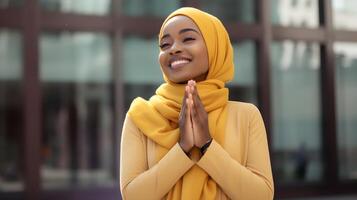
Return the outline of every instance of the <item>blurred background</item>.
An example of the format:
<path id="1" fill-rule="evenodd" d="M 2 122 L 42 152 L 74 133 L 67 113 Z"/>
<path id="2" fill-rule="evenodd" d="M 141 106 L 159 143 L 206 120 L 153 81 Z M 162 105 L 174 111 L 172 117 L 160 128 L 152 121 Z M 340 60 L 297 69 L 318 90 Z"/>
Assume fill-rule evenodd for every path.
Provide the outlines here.
<path id="1" fill-rule="evenodd" d="M 120 199 L 119 182 L 119 153 L 122 121 L 131 102 L 137 95 L 148 99 L 163 80 L 157 59 L 158 49 L 157 35 L 162 22 L 169 13 L 182 6 L 194 6 L 219 17 L 227 27 L 233 45 L 236 71 L 234 80 L 228 84 L 231 100 L 250 102 L 258 106 L 263 115 L 268 133 L 277 199 L 357 199 L 357 0 L 131 0 L 0 0 L 0 199 Z"/>

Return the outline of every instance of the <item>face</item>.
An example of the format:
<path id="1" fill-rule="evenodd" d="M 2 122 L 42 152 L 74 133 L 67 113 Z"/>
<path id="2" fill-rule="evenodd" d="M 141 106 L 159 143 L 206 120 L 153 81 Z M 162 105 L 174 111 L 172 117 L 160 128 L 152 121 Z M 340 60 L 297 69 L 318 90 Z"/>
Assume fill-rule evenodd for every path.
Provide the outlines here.
<path id="1" fill-rule="evenodd" d="M 163 33 L 159 42 L 160 46 L 159 61 L 163 72 L 169 80 L 175 83 L 181 83 L 179 84 L 187 83 L 188 80 L 192 79 L 198 82 L 205 80 L 209 68 L 208 61 L 208 55 L 206 46 L 203 37 L 196 24 L 188 17 L 179 15 L 169 19 L 163 28 Z"/>

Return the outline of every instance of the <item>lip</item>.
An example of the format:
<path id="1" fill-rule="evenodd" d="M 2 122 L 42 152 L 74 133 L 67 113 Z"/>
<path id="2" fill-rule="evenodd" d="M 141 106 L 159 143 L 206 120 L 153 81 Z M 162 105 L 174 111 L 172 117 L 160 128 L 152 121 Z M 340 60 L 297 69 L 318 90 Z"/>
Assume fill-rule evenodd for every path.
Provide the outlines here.
<path id="1" fill-rule="evenodd" d="M 184 57 L 172 57 L 169 61 L 169 66 L 170 68 L 175 69 L 180 68 L 190 63 L 191 61 L 191 59 Z"/>

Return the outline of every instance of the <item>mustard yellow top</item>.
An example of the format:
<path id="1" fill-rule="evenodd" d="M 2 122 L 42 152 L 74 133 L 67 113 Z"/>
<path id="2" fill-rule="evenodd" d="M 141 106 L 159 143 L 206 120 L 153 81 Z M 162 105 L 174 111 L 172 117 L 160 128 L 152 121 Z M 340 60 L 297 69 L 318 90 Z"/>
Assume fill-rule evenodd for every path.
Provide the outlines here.
<path id="1" fill-rule="evenodd" d="M 139 130 L 127 114 L 123 128 L 121 142 L 120 187 L 123 199 L 133 200 L 136 199 L 166 199 L 167 195 L 179 179 L 194 166 L 197 166 L 204 170 L 217 184 L 216 200 L 221 200 L 225 199 L 258 200 L 273 199 L 274 191 L 274 187 L 272 175 L 265 127 L 259 110 L 252 104 L 240 102 L 229 101 L 227 105 L 227 120 L 225 131 L 224 146 L 214 140 L 208 148 L 205 154 L 198 160 L 191 160 L 183 151 L 177 143 L 163 156 L 161 160 L 157 161 L 155 153 L 157 144 L 150 139 Z"/>

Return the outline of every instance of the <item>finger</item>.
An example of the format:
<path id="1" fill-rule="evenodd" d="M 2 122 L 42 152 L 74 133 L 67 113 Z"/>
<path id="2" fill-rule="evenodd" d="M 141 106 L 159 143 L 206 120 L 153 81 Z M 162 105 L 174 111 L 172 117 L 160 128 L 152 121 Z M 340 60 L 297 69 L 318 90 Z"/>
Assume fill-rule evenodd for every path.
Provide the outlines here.
<path id="1" fill-rule="evenodd" d="M 189 89 L 189 88 L 186 84 L 183 98 L 183 106 L 186 102 L 185 101 L 187 100 L 185 100 L 188 96 L 189 91 L 188 93 Z"/>
<path id="2" fill-rule="evenodd" d="M 193 98 L 192 94 L 189 94 L 190 109 L 192 118 L 194 119 L 195 118 L 197 113 L 196 110 L 195 106 L 195 102 Z"/>
<path id="3" fill-rule="evenodd" d="M 196 89 L 193 96 L 193 100 L 194 104 L 192 109 L 193 111 L 191 112 L 197 122 L 198 119 L 198 121 L 202 121 L 204 118 L 204 117 L 207 113 L 202 102 L 201 101 L 198 94 L 197 89 Z"/>
<path id="4" fill-rule="evenodd" d="M 180 115 L 179 117 L 180 117 L 179 119 L 183 117 L 185 117 L 185 115 L 184 115 L 186 112 L 186 108 L 188 104 L 187 105 L 186 101 L 188 95 L 187 94 L 188 88 L 186 85 L 184 95 L 182 103 Z"/>
<path id="5" fill-rule="evenodd" d="M 197 98 L 201 101 L 200 97 L 199 96 L 198 90 L 196 85 L 194 85 L 192 91 L 193 89 L 193 93 L 196 97 L 197 95 Z"/>
<path id="6" fill-rule="evenodd" d="M 204 106 L 200 98 L 196 85 L 194 87 L 193 95 L 195 103 L 195 106 L 199 109 L 203 109 L 204 111 Z"/>
<path id="7" fill-rule="evenodd" d="M 197 111 L 194 106 L 193 106 L 191 110 L 191 114 L 193 122 L 194 121 L 196 121 L 197 115 Z"/>
<path id="8" fill-rule="evenodd" d="M 188 88 L 188 93 L 191 93 L 192 95 L 193 91 L 193 84 L 192 80 L 190 80 L 187 86 Z"/>
<path id="9" fill-rule="evenodd" d="M 190 99 L 188 98 L 186 98 L 186 101 L 187 109 L 185 109 L 185 114 L 187 119 L 189 119 L 190 115 L 189 117 L 191 110 L 191 109 L 189 105 L 190 105 Z"/>

